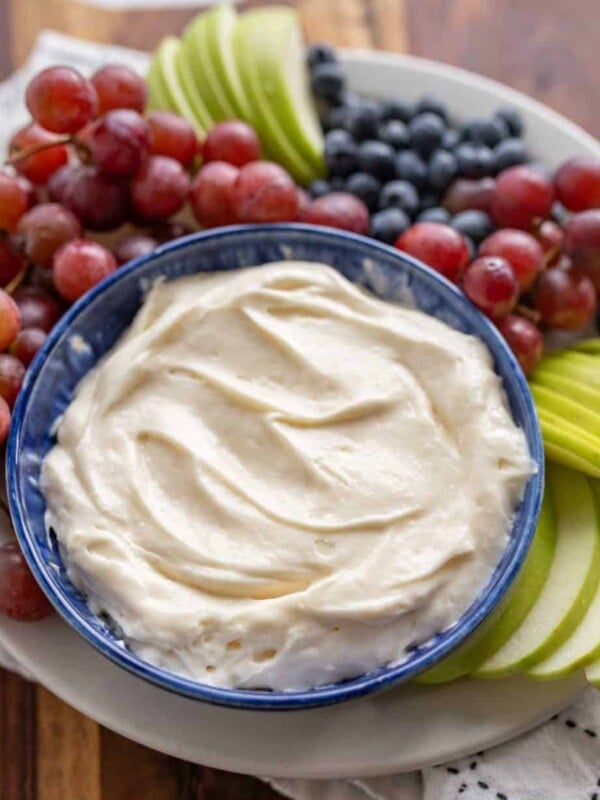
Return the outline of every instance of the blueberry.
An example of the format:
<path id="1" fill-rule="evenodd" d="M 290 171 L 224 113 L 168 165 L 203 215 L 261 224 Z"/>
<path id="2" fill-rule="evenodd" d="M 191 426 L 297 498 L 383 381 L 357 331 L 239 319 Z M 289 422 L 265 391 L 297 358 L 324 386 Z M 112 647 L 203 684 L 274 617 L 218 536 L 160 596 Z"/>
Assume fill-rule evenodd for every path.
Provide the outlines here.
<path id="1" fill-rule="evenodd" d="M 340 129 L 334 129 L 326 134 L 324 150 L 324 158 L 329 174 L 333 176 L 345 176 L 350 174 L 356 169 L 358 148 L 355 142 L 347 131 Z"/>
<path id="2" fill-rule="evenodd" d="M 410 143 L 410 136 L 407 125 L 399 120 L 390 119 L 385 121 L 379 126 L 378 139 L 388 144 L 396 150 L 400 150 L 408 147 Z"/>
<path id="3" fill-rule="evenodd" d="M 433 95 L 425 95 L 418 101 L 416 108 L 417 113 L 430 112 L 436 114 L 447 124 L 448 122 L 448 108 L 445 102 Z"/>
<path id="4" fill-rule="evenodd" d="M 378 198 L 381 188 L 381 183 L 372 175 L 365 172 L 356 172 L 347 178 L 344 186 L 344 190 L 354 195 L 363 201 L 371 211 L 376 207 Z"/>
<path id="5" fill-rule="evenodd" d="M 469 141 L 486 145 L 489 147 L 494 147 L 501 141 L 507 138 L 510 134 L 508 127 L 504 121 L 500 118 L 485 119 L 481 118 L 475 118 L 467 123 L 464 127 L 463 132 L 463 137 L 465 141 Z"/>
<path id="6" fill-rule="evenodd" d="M 391 207 L 378 212 L 371 217 L 370 226 L 370 235 L 374 238 L 392 245 L 398 237 L 406 230 L 410 227 L 411 223 L 410 219 L 406 213 L 399 208 L 395 208 Z"/>
<path id="7" fill-rule="evenodd" d="M 438 207 L 440 203 L 440 195 L 432 191 L 426 191 L 421 194 L 420 201 L 420 208 L 422 212 L 430 209 Z"/>
<path id="8" fill-rule="evenodd" d="M 468 210 L 459 213 L 454 216 L 451 221 L 451 226 L 465 236 L 471 238 L 477 245 L 481 242 L 494 231 L 495 226 L 491 218 L 486 212 L 479 210 Z"/>
<path id="9" fill-rule="evenodd" d="M 511 107 L 504 107 L 497 110 L 494 116 L 502 120 L 508 128 L 510 135 L 514 137 L 518 137 L 521 136 L 524 130 L 524 124 L 520 113 L 515 109 Z"/>
<path id="10" fill-rule="evenodd" d="M 395 153 L 392 147 L 383 142 L 372 140 L 368 140 L 361 143 L 358 148 L 358 161 L 359 169 L 372 175 L 383 181 L 388 180 L 393 177 L 395 172 L 394 163 Z"/>
<path id="11" fill-rule="evenodd" d="M 357 140 L 363 140 L 376 138 L 381 117 L 381 108 L 378 102 L 363 98 L 360 102 L 350 108 L 348 112 L 346 128 Z"/>
<path id="12" fill-rule="evenodd" d="M 461 137 L 459 131 L 455 129 L 448 128 L 444 133 L 441 144 L 441 147 L 446 150 L 453 150 L 458 145 L 461 140 Z"/>
<path id="13" fill-rule="evenodd" d="M 326 109 L 324 123 L 325 130 L 331 130 L 337 128 L 347 129 L 349 119 L 354 109 L 358 107 L 362 102 L 362 98 L 352 93 L 345 93 L 340 99 L 339 104 L 332 107 L 328 106 Z"/>
<path id="14" fill-rule="evenodd" d="M 419 196 L 417 191 L 411 183 L 401 180 L 395 180 L 385 184 L 382 189 L 379 198 L 379 208 L 382 209 L 393 207 L 402 209 L 406 214 L 412 217 L 416 214 L 419 208 Z"/>
<path id="15" fill-rule="evenodd" d="M 512 166 L 518 165 L 526 162 L 528 158 L 526 147 L 521 139 L 514 137 L 510 137 L 502 141 L 495 147 L 494 151 L 496 162 L 496 170 L 499 172 Z"/>
<path id="16" fill-rule="evenodd" d="M 414 106 L 406 100 L 398 99 L 390 99 L 383 102 L 382 113 L 384 119 L 392 119 L 401 121 L 407 123 L 412 119 L 415 113 Z"/>
<path id="17" fill-rule="evenodd" d="M 494 171 L 495 163 L 494 153 L 490 148 L 483 145 L 470 142 L 462 142 L 456 149 L 455 154 L 457 159 L 458 169 L 458 174 L 463 177 L 476 179 L 487 176 Z"/>
<path id="18" fill-rule="evenodd" d="M 433 206 L 435 207 L 427 208 L 417 216 L 417 222 L 435 222 L 444 224 L 448 224 L 450 221 L 451 215 L 446 209 L 440 206 Z"/>
<path id="19" fill-rule="evenodd" d="M 345 182 L 344 178 L 340 176 L 336 176 L 331 178 L 329 182 L 332 192 L 340 192 L 344 190 Z"/>
<path id="20" fill-rule="evenodd" d="M 430 187 L 440 192 L 444 191 L 452 181 L 456 175 L 458 169 L 456 156 L 452 153 L 442 149 L 438 149 L 433 152 L 428 163 L 428 173 L 427 182 Z"/>
<path id="21" fill-rule="evenodd" d="M 421 157 L 414 150 L 405 150 L 397 154 L 395 161 L 395 167 L 396 175 L 399 179 L 408 181 L 413 184 L 417 189 L 422 188 L 425 184 L 427 176 L 427 166 Z"/>
<path id="22" fill-rule="evenodd" d="M 431 112 L 425 112 L 415 117 L 409 124 L 409 128 L 411 136 L 411 144 L 420 154 L 427 155 L 440 146 L 446 126 L 444 122 L 438 115 Z"/>
<path id="23" fill-rule="evenodd" d="M 340 64 L 333 62 L 326 62 L 316 66 L 312 72 L 311 83 L 312 90 L 315 96 L 329 103 L 336 103 L 340 101 L 345 87 L 345 79 L 343 70 Z"/>
<path id="24" fill-rule="evenodd" d="M 560 202 L 556 201 L 552 206 L 551 213 L 551 217 L 556 223 L 562 227 L 564 227 L 568 221 L 571 215 L 567 210 Z"/>
<path id="25" fill-rule="evenodd" d="M 316 199 L 317 198 L 325 195 L 331 192 L 331 186 L 329 182 L 325 180 L 321 179 L 315 179 L 308 187 L 308 191 L 311 197 Z"/>
<path id="26" fill-rule="evenodd" d="M 479 171 L 479 177 L 485 177 L 496 173 L 496 161 L 494 151 L 489 147 L 485 145 L 477 145 L 476 148 Z"/>
<path id="27" fill-rule="evenodd" d="M 348 107 L 342 104 L 331 108 L 327 110 L 323 120 L 322 119 L 323 125 L 326 131 L 333 130 L 337 128 L 346 128 L 348 112 Z"/>
<path id="28" fill-rule="evenodd" d="M 333 48 L 326 44 L 316 44 L 309 46 L 306 52 L 306 63 L 310 70 L 312 70 L 317 66 L 324 63 L 333 63 L 337 62 L 337 57 Z"/>

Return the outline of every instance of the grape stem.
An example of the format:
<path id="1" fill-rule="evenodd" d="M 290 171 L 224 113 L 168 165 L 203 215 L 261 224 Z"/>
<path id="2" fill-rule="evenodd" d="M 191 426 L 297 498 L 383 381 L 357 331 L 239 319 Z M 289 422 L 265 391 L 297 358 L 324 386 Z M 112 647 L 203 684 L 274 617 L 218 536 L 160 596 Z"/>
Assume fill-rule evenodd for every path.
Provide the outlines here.
<path id="1" fill-rule="evenodd" d="M 12 295 L 17 288 L 22 283 L 26 276 L 29 268 L 27 263 L 20 271 L 3 289 L 8 294 Z"/>
<path id="2" fill-rule="evenodd" d="M 41 143 L 22 150 L 18 150 L 13 153 L 6 159 L 5 164 L 10 165 L 14 165 L 20 161 L 45 150 L 61 145 L 69 144 L 74 138 L 70 135 L 66 135 L 56 139 L 55 141 Z"/>

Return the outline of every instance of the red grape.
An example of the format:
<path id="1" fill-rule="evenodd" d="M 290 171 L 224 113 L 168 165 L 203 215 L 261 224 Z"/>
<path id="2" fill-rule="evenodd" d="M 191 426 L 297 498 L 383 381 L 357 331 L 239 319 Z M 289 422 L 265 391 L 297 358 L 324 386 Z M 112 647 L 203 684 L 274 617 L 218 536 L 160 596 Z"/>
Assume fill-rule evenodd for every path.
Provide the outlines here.
<path id="1" fill-rule="evenodd" d="M 565 254 L 570 257 L 575 268 L 584 273 L 592 280 L 596 288 L 600 293 L 600 210 L 590 210 L 574 215 L 565 226 L 563 249 Z"/>
<path id="2" fill-rule="evenodd" d="M 542 171 L 528 165 L 519 165 L 503 171 L 497 178 L 495 191 L 491 207 L 491 213 L 498 226 L 528 229 L 538 220 L 546 218 L 550 213 L 554 199 L 554 189 L 550 180 Z"/>
<path id="3" fill-rule="evenodd" d="M 126 221 L 130 209 L 126 189 L 122 182 L 111 176 L 98 170 L 95 166 L 66 165 L 53 175 L 48 184 L 50 197 L 65 206 L 79 218 L 85 228 L 95 231 L 107 231 L 118 227 Z"/>
<path id="4" fill-rule="evenodd" d="M 142 113 L 145 107 L 147 98 L 147 89 L 145 80 L 128 66 L 119 64 L 108 64 L 95 72 L 91 78 L 91 82 L 95 88 L 98 100 L 98 114 L 100 115 L 114 109 L 129 109 Z"/>
<path id="5" fill-rule="evenodd" d="M 56 66 L 42 70 L 28 84 L 25 97 L 27 106 L 35 121 L 48 131 L 73 134 L 79 130 L 95 116 L 98 106 L 98 99 L 94 86 L 72 67 Z"/>
<path id="6" fill-rule="evenodd" d="M 263 223 L 293 221 L 298 214 L 298 198 L 296 186 L 288 173 L 280 165 L 267 161 L 254 161 L 243 166 L 239 171 L 232 193 L 232 205 L 235 216 L 239 222 L 252 223 Z"/>
<path id="7" fill-rule="evenodd" d="M 0 444 L 3 444 L 6 440 L 10 431 L 11 413 L 6 401 L 0 397 Z"/>
<path id="8" fill-rule="evenodd" d="M 16 277 L 26 264 L 21 254 L 17 253 L 9 240 L 0 238 L 0 285 L 5 286 Z"/>
<path id="9" fill-rule="evenodd" d="M 564 231 L 558 224 L 551 220 L 546 220 L 536 229 L 534 234 L 542 247 L 544 263 L 548 268 L 557 265 L 561 259 L 564 237 Z"/>
<path id="10" fill-rule="evenodd" d="M 204 163 L 215 161 L 224 161 L 235 166 L 240 167 L 259 159 L 260 155 L 260 141 L 254 129 L 245 122 L 238 120 L 227 120 L 216 125 L 210 130 L 202 146 L 202 156 Z"/>
<path id="11" fill-rule="evenodd" d="M 52 606 L 36 582 L 27 565 L 23 555 L 16 541 L 10 541 L 0 545 L 0 613 L 19 621 L 27 622 L 40 620 L 50 615 L 53 611 Z M 0 421 L 4 416 L 4 410 L 0 408 Z M 2 426 L 0 422 L 0 431 Z"/>
<path id="12" fill-rule="evenodd" d="M 572 157 L 563 163 L 556 172 L 554 182 L 557 198 L 568 210 L 575 212 L 600 207 L 600 163 L 588 157 Z"/>
<path id="13" fill-rule="evenodd" d="M 476 259 L 466 267 L 462 279 L 462 287 L 465 294 L 481 311 L 494 320 L 498 320 L 510 313 L 516 305 L 519 295 L 519 283 L 513 268 L 507 259 L 497 256 L 483 256 Z"/>
<path id="14" fill-rule="evenodd" d="M 364 235 L 368 232 L 369 224 L 369 212 L 362 200 L 352 194 L 343 192 L 335 192 L 322 196 L 310 202 L 306 208 L 298 212 L 297 219 L 302 222 L 316 225 L 320 225 L 337 228 Z M 297 202 L 299 203 L 298 195 L 296 191 Z"/>
<path id="15" fill-rule="evenodd" d="M 592 281 L 586 276 L 580 273 L 558 269 L 554 269 L 543 272 L 537 282 L 534 298 L 535 307 L 539 311 L 543 323 L 552 328 L 571 331 L 578 330 L 586 326 L 593 318 L 596 309 L 597 295 Z"/>
<path id="16" fill-rule="evenodd" d="M 47 268 L 31 265 L 27 277 L 27 287 L 38 288 L 54 297 L 55 289 L 52 276 L 52 270 Z"/>
<path id="17" fill-rule="evenodd" d="M 4 352 L 0 356 L 0 395 L 12 409 L 22 384 L 25 373 L 25 368 L 19 359 L 13 355 Z"/>
<path id="18" fill-rule="evenodd" d="M 34 207 L 23 215 L 18 226 L 18 234 L 22 238 L 24 251 L 29 260 L 42 267 L 50 267 L 55 253 L 63 244 L 80 236 L 82 232 L 81 224 L 76 216 L 68 209 L 57 203 L 45 203 Z"/>
<path id="19" fill-rule="evenodd" d="M 19 308 L 13 298 L 0 288 L 0 350 L 5 350 L 13 343 L 21 328 L 21 316 Z"/>
<path id="20" fill-rule="evenodd" d="M 142 166 L 133 179 L 131 185 L 131 199 L 136 212 L 146 219 L 158 219 L 172 215 L 182 208 L 188 196 L 190 188 L 190 179 L 187 173 L 179 162 L 166 156 L 151 156 Z"/>
<path id="21" fill-rule="evenodd" d="M 462 273 L 470 259 L 470 252 L 466 241 L 461 234 L 449 226 L 441 223 L 431 222 L 421 222 L 412 226 L 401 235 L 395 243 L 395 247 L 418 259 L 439 272 L 449 280 L 457 284 Z"/>
<path id="22" fill-rule="evenodd" d="M 68 148 L 64 143 L 52 144 L 61 141 L 55 135 L 45 130 L 37 124 L 33 123 L 15 133 L 9 142 L 9 153 L 12 160 L 20 153 L 44 145 L 44 149 L 32 154 L 14 161 L 14 167 L 19 173 L 35 184 L 44 185 L 55 171 L 68 162 L 69 152 Z"/>
<path id="23" fill-rule="evenodd" d="M 531 287 L 544 265 L 542 248 L 539 242 L 530 234 L 518 229 L 506 228 L 493 233 L 482 242 L 479 249 L 479 256 L 498 256 L 507 260 L 512 267 L 517 277 L 522 291 Z"/>
<path id="24" fill-rule="evenodd" d="M 16 228 L 19 220 L 28 208 L 28 197 L 27 193 L 16 177 L 0 171 L 0 230 L 7 232 L 13 232 Z"/>
<path id="25" fill-rule="evenodd" d="M 297 188 L 298 196 L 298 218 L 302 217 L 307 211 L 312 201 L 312 199 L 308 192 L 301 188 Z"/>
<path id="26" fill-rule="evenodd" d="M 118 264 L 122 265 L 139 257 L 151 253 L 158 245 L 158 241 L 152 237 L 140 234 L 129 236 L 121 240 L 114 248 L 113 252 Z"/>
<path id="27" fill-rule="evenodd" d="M 140 167 L 150 153 L 150 129 L 146 120 L 135 111 L 124 109 L 116 109 L 108 112 L 97 120 L 83 132 L 80 138 L 82 144 L 88 148 L 97 167 L 102 171 L 114 176 L 123 177 L 133 175 Z"/>
<path id="28" fill-rule="evenodd" d="M 526 376 L 531 374 L 541 359 L 543 352 L 543 336 L 535 324 L 526 318 L 511 314 L 499 321 L 498 327 L 513 352 Z"/>
<path id="29" fill-rule="evenodd" d="M 460 178 L 454 181 L 444 196 L 443 204 L 451 214 L 456 214 L 466 210 L 481 210 L 489 213 L 494 195 L 496 183 L 493 178 L 487 177 L 477 180 Z"/>
<path id="30" fill-rule="evenodd" d="M 67 243 L 55 254 L 53 269 L 53 274 L 55 285 L 61 296 L 70 302 L 74 302 L 94 286 L 113 272 L 117 266 L 114 256 L 108 249 L 96 242 L 89 240 L 79 239 Z"/>
<path id="31" fill-rule="evenodd" d="M 10 353 L 16 357 L 23 365 L 28 366 L 44 343 L 47 338 L 47 333 L 43 330 L 39 328 L 28 328 L 21 331 L 16 338 L 10 347 Z"/>
<path id="32" fill-rule="evenodd" d="M 192 182 L 190 194 L 190 204 L 195 215 L 200 224 L 206 228 L 231 224 L 236 221 L 232 202 L 233 188 L 239 173 L 237 168 L 227 163 L 220 161 L 214 161 L 200 169 Z"/>
<path id="33" fill-rule="evenodd" d="M 174 113 L 167 111 L 157 111 L 148 116 L 147 120 L 150 130 L 150 150 L 151 154 L 171 157 L 178 161 L 185 167 L 189 167 L 193 161 L 198 151 L 198 142 L 196 134 L 191 124 L 184 118 Z"/>
<path id="34" fill-rule="evenodd" d="M 16 177 L 19 184 L 27 196 L 27 208 L 30 208 L 42 201 L 41 197 L 41 193 L 39 189 L 35 187 L 33 183 L 23 175 L 19 174 Z"/>
<path id="35" fill-rule="evenodd" d="M 39 328 L 47 332 L 51 330 L 63 313 L 61 307 L 54 298 L 41 288 L 30 286 L 19 286 L 12 296 L 18 308 L 23 329 Z M 5 349 L 1 343 L 0 349 Z M 48 270 L 43 271 L 49 274 Z"/>

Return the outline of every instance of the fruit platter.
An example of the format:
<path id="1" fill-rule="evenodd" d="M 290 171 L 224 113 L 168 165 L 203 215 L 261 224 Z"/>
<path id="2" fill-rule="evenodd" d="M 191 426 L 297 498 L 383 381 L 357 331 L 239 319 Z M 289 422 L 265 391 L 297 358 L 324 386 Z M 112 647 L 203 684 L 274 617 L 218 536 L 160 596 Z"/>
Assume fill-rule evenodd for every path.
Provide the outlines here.
<path id="1" fill-rule="evenodd" d="M 294 10 L 271 6 L 238 14 L 227 4 L 203 13 L 157 46 L 144 77 L 119 64 L 107 64 L 89 77 L 57 64 L 32 78 L 25 99 L 32 122 L 13 134 L 0 176 L 0 441 L 11 437 L 11 415 L 31 366 L 54 326 L 73 304 L 124 266 L 196 231 L 231 225 L 305 224 L 333 228 L 375 240 L 412 257 L 452 284 L 499 331 L 527 379 L 544 440 L 546 479 L 540 515 L 529 552 L 507 594 L 465 643 L 411 683 L 348 705 L 290 715 L 216 708 L 167 693 L 128 674 L 91 650 L 55 613 L 12 535 L 0 548 L 0 639 L 17 659 L 53 691 L 96 720 L 140 742 L 190 760 L 247 773 L 315 777 L 380 774 L 413 769 L 487 747 L 532 727 L 572 701 L 585 686 L 600 686 L 600 248 L 600 145 L 579 129 L 520 94 L 466 73 L 415 59 L 367 53 L 338 53 L 325 43 L 306 47 Z M 474 709 L 465 724 L 464 706 Z"/>

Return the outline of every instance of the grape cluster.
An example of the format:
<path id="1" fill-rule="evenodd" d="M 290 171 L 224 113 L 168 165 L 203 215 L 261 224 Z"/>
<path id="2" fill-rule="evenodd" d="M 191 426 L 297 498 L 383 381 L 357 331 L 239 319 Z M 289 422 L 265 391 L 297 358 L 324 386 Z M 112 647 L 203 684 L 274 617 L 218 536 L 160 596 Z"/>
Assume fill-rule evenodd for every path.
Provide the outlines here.
<path id="1" fill-rule="evenodd" d="M 316 181 L 308 188 L 317 203 L 330 204 L 340 189 L 357 196 L 370 212 L 362 224 L 371 236 L 415 256 L 461 287 L 468 298 L 499 327 L 527 375 L 531 373 L 543 354 L 543 329 L 578 331 L 589 325 L 597 311 L 600 288 L 600 165 L 587 157 L 568 159 L 553 175 L 540 164 L 530 163 L 523 139 L 523 123 L 517 111 L 509 108 L 498 109 L 490 118 L 476 118 L 453 128 L 446 103 L 429 95 L 413 103 L 402 99 L 376 100 L 348 93 L 343 71 L 331 47 L 315 44 L 307 53 L 308 66 L 325 133 L 326 179 Z"/>
<path id="2" fill-rule="evenodd" d="M 315 181 L 310 188 L 312 194 L 318 196 L 342 189 L 354 194 L 365 202 L 371 212 L 370 233 L 375 238 L 391 243 L 414 222 L 431 222 L 450 223 L 476 245 L 494 229 L 495 222 L 486 209 L 453 210 L 444 200 L 445 193 L 456 179 L 480 180 L 483 188 L 497 174 L 508 168 L 528 161 L 528 153 L 522 137 L 523 123 L 518 113 L 508 108 L 499 108 L 490 118 L 476 117 L 459 126 L 453 126 L 448 105 L 438 97 L 427 95 L 414 102 L 398 99 L 379 100 L 355 95 L 347 90 L 342 66 L 337 62 L 335 52 L 326 45 L 316 45 L 309 49 L 307 56 L 314 94 L 320 107 L 325 136 L 326 179 Z"/>
<path id="3" fill-rule="evenodd" d="M 574 158 L 565 162 L 552 178 L 533 166 L 519 165 L 502 172 L 498 178 L 485 186 L 479 181 L 462 180 L 451 188 L 452 201 L 464 216 L 474 210 L 487 209 L 498 228 L 482 240 L 471 254 L 472 244 L 458 231 L 446 223 L 420 222 L 411 226 L 396 239 L 395 246 L 425 262 L 462 287 L 465 294 L 480 310 L 494 321 L 514 352 L 526 375 L 531 374 L 543 354 L 542 330 L 580 331 L 591 323 L 597 311 L 600 288 L 600 206 L 600 178 L 600 166 L 591 159 Z M 562 220 L 559 225 L 552 216 Z"/>

